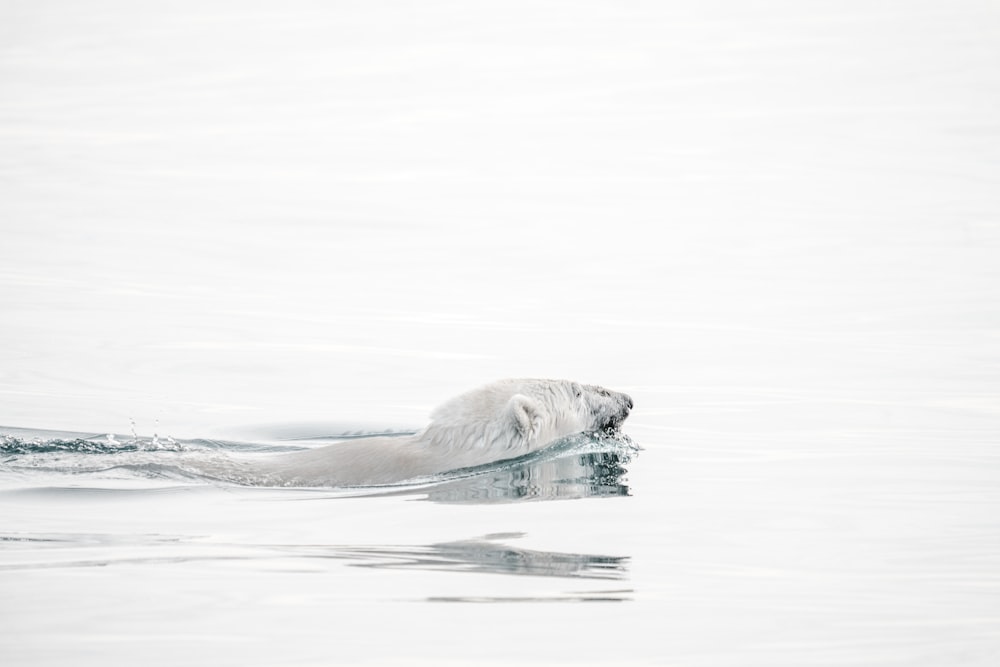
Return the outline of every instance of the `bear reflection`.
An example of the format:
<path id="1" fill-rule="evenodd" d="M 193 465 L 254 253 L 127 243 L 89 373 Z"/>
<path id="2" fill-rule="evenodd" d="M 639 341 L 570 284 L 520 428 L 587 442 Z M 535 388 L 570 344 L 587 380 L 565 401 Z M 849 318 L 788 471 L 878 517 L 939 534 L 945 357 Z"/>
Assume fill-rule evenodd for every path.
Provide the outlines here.
<path id="1" fill-rule="evenodd" d="M 628 578 L 629 557 L 533 550 L 511 546 L 506 542 L 522 537 L 522 533 L 487 534 L 481 538 L 440 543 L 423 546 L 385 546 L 329 547 L 317 556 L 355 561 L 353 565 L 359 567 L 395 569 L 413 569 L 569 578 L 623 580 Z"/>
<path id="2" fill-rule="evenodd" d="M 629 489 L 624 480 L 625 467 L 631 456 L 622 452 L 590 452 L 565 455 L 554 459 L 513 464 L 508 467 L 440 483 L 428 488 L 410 491 L 425 494 L 424 500 L 446 503 L 483 503 L 567 499 L 629 495 Z"/>

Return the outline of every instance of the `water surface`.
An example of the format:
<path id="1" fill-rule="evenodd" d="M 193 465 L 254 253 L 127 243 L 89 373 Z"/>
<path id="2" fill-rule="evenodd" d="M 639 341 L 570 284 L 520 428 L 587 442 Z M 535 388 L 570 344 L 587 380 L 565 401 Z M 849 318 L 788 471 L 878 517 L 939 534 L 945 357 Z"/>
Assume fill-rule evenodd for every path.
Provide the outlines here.
<path id="1" fill-rule="evenodd" d="M 16 665 L 623 664 L 706 665 L 994 665 L 1000 645 L 1000 304 L 998 9 L 990 2 L 607 3 L 246 3 L 221 0 L 148 4 L 43 0 L 0 7 L 0 661 Z M 628 392 L 636 404 L 623 430 L 642 451 L 575 440 L 535 458 L 387 489 L 274 488 L 201 474 L 194 463 L 262 456 L 369 431 L 419 429 L 434 406 L 463 391 L 505 376 L 566 378 Z"/>

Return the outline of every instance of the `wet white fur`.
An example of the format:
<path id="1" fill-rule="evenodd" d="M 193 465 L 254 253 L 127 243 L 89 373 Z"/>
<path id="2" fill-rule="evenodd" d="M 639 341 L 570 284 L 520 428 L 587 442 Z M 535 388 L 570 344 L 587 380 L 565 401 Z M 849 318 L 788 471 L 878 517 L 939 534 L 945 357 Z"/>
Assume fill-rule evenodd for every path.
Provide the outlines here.
<path id="1" fill-rule="evenodd" d="M 365 438 L 275 457 L 259 468 L 258 473 L 275 483 L 300 486 L 343 486 L 384 484 L 520 456 L 539 449 L 564 436 L 618 425 L 628 414 L 633 402 L 628 396 L 599 387 L 561 380 L 501 380 L 453 398 L 432 411 L 430 425 L 410 436 Z"/>

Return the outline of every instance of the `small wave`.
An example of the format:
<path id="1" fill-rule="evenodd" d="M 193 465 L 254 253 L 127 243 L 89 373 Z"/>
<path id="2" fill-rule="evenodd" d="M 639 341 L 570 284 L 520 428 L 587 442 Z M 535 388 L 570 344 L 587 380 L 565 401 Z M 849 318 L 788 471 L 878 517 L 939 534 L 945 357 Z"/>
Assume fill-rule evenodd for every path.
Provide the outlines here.
<path id="1" fill-rule="evenodd" d="M 249 474 L 248 461 L 260 461 L 262 455 L 303 449 L 293 445 L 230 442 L 204 439 L 180 440 L 156 437 L 149 438 L 59 433 L 55 438 L 39 432 L 0 435 L 0 461 L 2 469 L 17 476 L 19 486 L 36 474 L 73 475 L 73 485 L 113 486 L 195 484 L 226 485 L 265 488 L 300 488 L 270 475 Z M 385 486 L 338 489 L 354 496 L 420 494 L 435 502 L 490 502 L 629 495 L 625 482 L 626 466 L 640 448 L 623 432 L 579 433 L 559 440 L 546 448 L 515 459 L 498 461 L 475 467 L 463 468 Z"/>
<path id="2" fill-rule="evenodd" d="M 539 464 L 560 459 L 568 455 L 579 455 L 609 453 L 618 454 L 623 463 L 629 462 L 634 454 L 640 450 L 639 446 L 627 435 L 618 431 L 605 431 L 574 434 L 560 439 L 540 450 L 512 459 L 492 462 L 475 467 L 461 468 L 425 477 L 404 481 L 404 485 L 450 481 L 487 473 L 501 472 L 535 464 Z"/>
<path id="3" fill-rule="evenodd" d="M 0 435 L 0 455 L 25 455 L 59 453 L 76 454 L 109 454 L 144 451 L 184 451 L 184 446 L 171 438 L 162 439 L 155 436 L 147 439 L 133 438 L 122 442 L 112 435 L 100 436 L 92 438 L 24 438 L 8 435 Z"/>

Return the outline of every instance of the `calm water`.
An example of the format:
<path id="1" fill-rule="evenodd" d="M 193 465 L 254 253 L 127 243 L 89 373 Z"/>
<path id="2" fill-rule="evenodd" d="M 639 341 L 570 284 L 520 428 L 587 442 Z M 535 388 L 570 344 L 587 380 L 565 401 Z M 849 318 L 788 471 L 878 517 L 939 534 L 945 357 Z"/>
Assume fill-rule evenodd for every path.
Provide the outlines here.
<path id="1" fill-rule="evenodd" d="M 154 9 L 110 1 L 5 3 L 0 11 L 0 660 L 10 665 L 631 664 L 700 665 L 994 665 L 1000 649 L 1000 89 L 996 3 L 652 3 L 345 3 L 178 2 Z M 419 429 L 435 405 L 467 389 L 503 377 L 563 377 L 628 392 L 636 402 L 620 441 L 573 438 L 536 457 L 386 489 L 264 489 L 198 473 L 201 462 L 260 456 L 365 432 Z"/>

